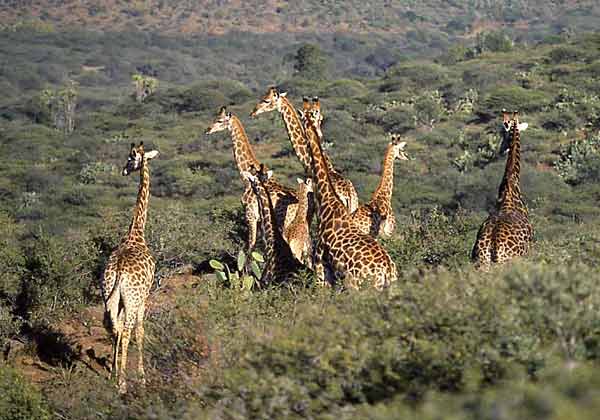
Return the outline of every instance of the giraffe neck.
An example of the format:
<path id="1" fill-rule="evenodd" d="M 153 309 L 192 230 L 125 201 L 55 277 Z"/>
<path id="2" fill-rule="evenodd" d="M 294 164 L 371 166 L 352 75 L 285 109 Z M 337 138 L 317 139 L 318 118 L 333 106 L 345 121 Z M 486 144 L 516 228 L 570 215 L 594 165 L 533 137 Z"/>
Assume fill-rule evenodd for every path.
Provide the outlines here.
<path id="1" fill-rule="evenodd" d="M 234 158 L 240 172 L 249 171 L 253 168 L 258 168 L 260 164 L 250 143 L 244 128 L 241 122 L 234 114 L 231 118 L 229 129 L 232 137 Z"/>
<path id="2" fill-rule="evenodd" d="M 335 191 L 331 181 L 326 159 L 323 154 L 317 132 L 310 122 L 306 131 L 310 153 L 312 157 L 312 170 L 314 177 L 314 190 L 315 198 L 319 206 L 319 211 L 320 219 L 323 220 L 323 211 L 327 205 L 336 208 L 342 209 L 345 214 L 346 208 L 339 198 Z"/>
<path id="3" fill-rule="evenodd" d="M 517 122 L 514 122 L 512 129 L 512 137 L 504 174 L 499 190 L 497 204 L 498 211 L 516 210 L 527 214 L 527 208 L 522 200 L 520 186 L 520 135 Z"/>
<path id="4" fill-rule="evenodd" d="M 282 97 L 279 112 L 281 113 L 288 135 L 290 141 L 298 158 L 302 164 L 307 174 L 311 173 L 311 161 L 307 144 L 306 143 L 306 133 L 299 117 L 295 109 L 287 97 Z"/>
<path id="5" fill-rule="evenodd" d="M 308 196 L 309 192 L 307 190 L 307 186 L 303 185 L 301 190 L 299 192 L 299 199 L 298 203 L 295 217 L 294 222 L 301 223 L 305 223 L 307 219 L 308 207 Z"/>
<path id="6" fill-rule="evenodd" d="M 375 191 L 373 192 L 371 202 L 380 201 L 384 201 L 389 204 L 391 200 L 393 190 L 394 170 L 395 156 L 394 151 L 394 147 L 391 143 L 387 148 L 384 158 L 382 168 L 382 173 L 380 181 Z"/>
<path id="7" fill-rule="evenodd" d="M 131 224 L 128 232 L 127 239 L 136 242 L 145 242 L 144 237 L 145 223 L 146 225 L 150 185 L 150 173 L 146 158 L 143 158 L 140 170 L 140 182 L 137 199 Z"/>
<path id="8" fill-rule="evenodd" d="M 276 228 L 276 222 L 271 199 L 262 182 L 258 180 L 257 182 L 251 182 L 251 186 L 258 199 L 257 201 L 260 215 L 264 241 L 266 252 L 266 260 L 270 261 L 274 256 L 274 245 L 276 241 L 278 232 Z"/>

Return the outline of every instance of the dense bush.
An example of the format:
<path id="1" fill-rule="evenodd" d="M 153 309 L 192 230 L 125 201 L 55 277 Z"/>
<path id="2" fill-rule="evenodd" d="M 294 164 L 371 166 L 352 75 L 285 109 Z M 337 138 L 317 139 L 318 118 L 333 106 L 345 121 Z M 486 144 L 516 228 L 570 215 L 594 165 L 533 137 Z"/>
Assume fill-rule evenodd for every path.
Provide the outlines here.
<path id="1" fill-rule="evenodd" d="M 559 174 L 567 183 L 575 185 L 585 182 L 596 182 L 600 177 L 600 135 L 593 135 L 588 138 L 583 140 L 576 140 L 570 143 L 561 150 L 560 157 L 554 164 Z"/>
<path id="2" fill-rule="evenodd" d="M 51 419 L 50 413 L 39 391 L 37 390 L 24 378 L 13 369 L 0 364 L 0 419 L 7 420 Z"/>

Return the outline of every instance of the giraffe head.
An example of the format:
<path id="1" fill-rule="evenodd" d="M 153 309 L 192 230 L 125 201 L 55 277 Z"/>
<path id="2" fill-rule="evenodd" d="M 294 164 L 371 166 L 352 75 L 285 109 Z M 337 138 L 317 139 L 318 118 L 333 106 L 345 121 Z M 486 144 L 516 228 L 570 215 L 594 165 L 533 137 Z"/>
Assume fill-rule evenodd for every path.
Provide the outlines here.
<path id="1" fill-rule="evenodd" d="M 264 183 L 268 181 L 273 175 L 273 170 L 267 170 L 265 166 L 261 163 L 260 168 L 253 167 L 250 171 L 244 171 L 241 173 L 242 177 L 248 181 L 255 186 L 259 182 Z"/>
<path id="2" fill-rule="evenodd" d="M 390 145 L 393 149 L 393 153 L 394 159 L 403 160 L 408 160 L 408 157 L 404 150 L 406 143 L 405 141 L 401 141 L 402 137 L 396 133 L 391 135 Z"/>
<path id="3" fill-rule="evenodd" d="M 139 146 L 135 146 L 135 144 L 131 143 L 129 156 L 128 156 L 126 164 L 122 171 L 122 175 L 126 176 L 132 173 L 141 169 L 143 162 L 155 158 L 160 153 L 156 150 L 145 152 L 144 149 L 143 142 L 140 142 Z"/>
<path id="4" fill-rule="evenodd" d="M 270 87 L 265 95 L 259 103 L 255 107 L 251 114 L 250 113 L 251 117 L 255 117 L 263 113 L 281 109 L 281 105 L 282 99 L 288 94 L 285 92 L 281 92 L 275 87 Z"/>
<path id="5" fill-rule="evenodd" d="M 228 112 L 226 107 L 224 106 L 220 108 L 220 109 L 215 120 L 211 126 L 206 129 L 205 134 L 210 134 L 228 129 L 230 128 L 232 115 L 231 112 Z"/>
<path id="6" fill-rule="evenodd" d="M 318 136 L 322 139 L 323 135 L 321 130 L 321 126 L 323 121 L 323 116 L 321 112 L 321 107 L 319 98 L 316 96 L 311 99 L 307 97 L 303 97 L 303 106 L 302 110 L 298 110 L 299 115 L 304 125 L 306 125 L 306 119 L 311 117 Z"/>
<path id="7" fill-rule="evenodd" d="M 300 195 L 303 195 L 303 192 L 307 194 L 313 192 L 313 188 L 312 179 L 308 178 L 304 180 L 300 178 L 297 178 L 297 183 L 298 181 L 299 187 Z"/>
<path id="8" fill-rule="evenodd" d="M 502 141 L 500 147 L 500 154 L 505 153 L 510 147 L 512 143 L 512 134 L 513 124 L 517 124 L 517 128 L 520 132 L 525 131 L 528 127 L 528 123 L 519 123 L 518 116 L 518 111 L 514 111 L 511 119 L 509 112 L 505 109 L 502 110 L 503 116 L 503 121 L 501 129 Z"/>
<path id="9" fill-rule="evenodd" d="M 322 133 L 321 126 L 323 119 L 320 108 L 320 102 L 318 97 L 313 97 L 311 102 L 307 97 L 303 98 L 303 109 L 297 109 L 299 116 L 304 127 L 307 128 L 309 124 L 314 128 L 317 135 L 320 139 L 324 138 Z"/>

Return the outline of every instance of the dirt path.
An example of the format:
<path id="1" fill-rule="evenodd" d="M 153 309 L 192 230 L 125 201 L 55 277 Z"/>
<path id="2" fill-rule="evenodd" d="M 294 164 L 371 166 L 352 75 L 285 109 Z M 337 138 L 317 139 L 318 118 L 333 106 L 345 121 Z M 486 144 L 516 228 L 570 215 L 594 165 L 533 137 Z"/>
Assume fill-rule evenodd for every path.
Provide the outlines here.
<path id="1" fill-rule="evenodd" d="M 108 334 L 103 325 L 104 309 L 103 305 L 97 305 L 86 308 L 80 312 L 56 325 L 52 326 L 42 334 L 32 336 L 36 349 L 31 349 L 24 346 L 14 351 L 15 354 L 9 354 L 9 363 L 14 366 L 27 378 L 34 383 L 43 384 L 59 374 L 63 367 L 78 363 L 83 365 L 101 375 L 109 376 L 109 368 L 111 361 L 111 342 Z M 201 277 L 189 274 L 181 274 L 165 279 L 162 286 L 158 289 L 153 291 L 149 299 L 147 314 L 162 310 L 166 307 L 172 306 L 178 291 L 183 288 L 190 287 L 202 281 Z"/>

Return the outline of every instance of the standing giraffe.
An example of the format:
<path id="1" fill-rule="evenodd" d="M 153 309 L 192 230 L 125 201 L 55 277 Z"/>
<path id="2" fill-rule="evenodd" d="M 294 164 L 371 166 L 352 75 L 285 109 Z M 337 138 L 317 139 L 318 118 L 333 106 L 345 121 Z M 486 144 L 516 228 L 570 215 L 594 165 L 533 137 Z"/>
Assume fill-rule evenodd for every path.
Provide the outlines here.
<path id="1" fill-rule="evenodd" d="M 342 277 L 347 287 L 357 288 L 365 280 L 373 281 L 374 286 L 378 289 L 386 287 L 397 278 L 396 266 L 387 252 L 372 236 L 363 234 L 353 225 L 349 214 L 333 187 L 326 162 L 323 155 L 312 112 L 308 115 L 306 130 L 312 161 L 315 200 L 317 204 L 318 230 L 317 241 L 314 259 L 314 266 L 318 281 L 322 283 L 326 282 L 333 283 Z"/>
<path id="2" fill-rule="evenodd" d="M 244 184 L 245 188 L 241 201 L 245 209 L 245 215 L 249 230 L 248 241 L 248 250 L 254 249 L 256 241 L 257 226 L 260 215 L 257 199 L 247 179 L 241 174 L 261 165 L 256 156 L 241 122 L 238 117 L 227 111 L 226 107 L 222 107 L 219 112 L 213 124 L 206 130 L 206 134 L 227 130 L 230 132 L 233 144 L 233 155 Z M 278 226 L 289 226 L 295 218 L 298 201 L 296 192 L 280 184 L 273 179 L 269 179 L 266 185 L 275 209 Z"/>
<path id="3" fill-rule="evenodd" d="M 482 269 L 488 269 L 492 263 L 503 263 L 514 257 L 526 255 L 530 248 L 530 244 L 533 238 L 533 229 L 528 219 L 528 210 L 523 201 L 520 188 L 520 131 L 527 129 L 527 124 L 519 124 L 517 111 L 514 112 L 511 121 L 507 112 L 503 109 L 503 120 L 504 134 L 501 149 L 501 153 L 508 151 L 508 155 L 504 175 L 499 189 L 496 212 L 486 219 L 479 230 L 471 255 L 472 260 Z"/>
<path id="4" fill-rule="evenodd" d="M 280 93 L 275 87 L 271 87 L 263 98 L 256 106 L 250 116 L 255 117 L 265 112 L 276 110 L 281 114 L 291 143 L 298 158 L 303 166 L 307 176 L 312 173 L 311 162 L 307 143 L 305 130 L 301 120 L 293 105 L 286 96 L 286 93 Z M 358 196 L 354 187 L 351 182 L 346 179 L 335 170 L 326 154 L 325 156 L 326 162 L 332 174 L 332 180 L 336 192 L 339 196 L 345 206 L 352 212 L 358 207 Z M 308 100 L 306 97 L 304 103 L 304 107 L 309 107 Z M 320 104 L 317 99 L 315 106 L 318 106 L 320 112 Z M 318 121 L 319 128 L 321 120 Z"/>
<path id="5" fill-rule="evenodd" d="M 298 191 L 299 199 L 298 209 L 294 221 L 284 230 L 283 235 L 296 259 L 310 268 L 312 265 L 312 249 L 311 240 L 309 232 L 310 228 L 307 217 L 307 213 L 309 205 L 309 195 L 313 192 L 312 181 L 310 178 L 303 180 L 298 177 L 297 181 L 299 185 Z"/>
<path id="6" fill-rule="evenodd" d="M 137 148 L 132 142 L 126 165 L 121 173 L 125 176 L 139 170 L 140 174 L 139 190 L 131 224 L 127 235 L 116 249 L 110 255 L 101 280 L 102 294 L 105 306 L 105 324 L 111 334 L 113 355 L 112 376 L 116 377 L 120 393 L 125 393 L 127 388 L 125 374 L 127 366 L 127 352 L 132 330 L 135 328 L 139 355 L 138 362 L 138 370 L 142 384 L 145 384 L 143 357 L 144 328 L 143 326 L 146 302 L 154 279 L 155 261 L 146 244 L 144 237 L 144 232 L 147 216 L 150 182 L 149 161 L 159 155 L 157 150 L 145 152 L 142 141 Z M 121 355 L 120 364 L 118 358 L 120 344 Z"/>
<path id="7" fill-rule="evenodd" d="M 382 168 L 382 175 L 378 186 L 373 193 L 370 201 L 362 205 L 351 215 L 353 224 L 364 234 L 369 234 L 375 237 L 380 236 L 389 237 L 395 229 L 396 222 L 394 212 L 391 205 L 391 199 L 393 190 L 394 168 L 394 163 L 396 159 L 401 160 L 409 160 L 403 149 L 407 142 L 400 142 L 400 136 L 393 134 L 385 152 Z"/>
<path id="8" fill-rule="evenodd" d="M 273 204 L 270 196 L 267 192 L 267 183 L 272 174 L 272 171 L 267 171 L 265 166 L 261 164 L 260 169 L 253 168 L 249 171 L 245 171 L 241 174 L 250 184 L 254 194 L 256 195 L 261 215 L 261 223 L 265 248 L 265 266 L 259 282 L 261 286 L 271 284 L 284 282 L 294 273 L 300 268 L 301 264 L 294 256 L 288 244 L 284 239 L 277 223 L 273 208 Z"/>

